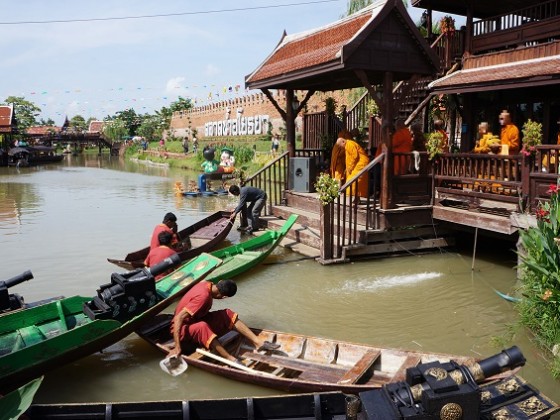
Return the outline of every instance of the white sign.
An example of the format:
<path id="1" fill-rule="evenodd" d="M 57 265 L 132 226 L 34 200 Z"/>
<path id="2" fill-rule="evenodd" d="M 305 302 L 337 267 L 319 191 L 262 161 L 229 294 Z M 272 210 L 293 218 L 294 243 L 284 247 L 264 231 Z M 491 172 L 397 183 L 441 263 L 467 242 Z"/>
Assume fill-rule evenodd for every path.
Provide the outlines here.
<path id="1" fill-rule="evenodd" d="M 205 123 L 204 128 L 204 132 L 205 136 L 217 137 L 224 136 L 231 136 L 254 135 L 266 134 L 268 130 L 269 115 L 258 115 L 251 117 L 242 117 L 239 112 L 236 119 L 225 119 L 221 121 L 216 121 Z"/>

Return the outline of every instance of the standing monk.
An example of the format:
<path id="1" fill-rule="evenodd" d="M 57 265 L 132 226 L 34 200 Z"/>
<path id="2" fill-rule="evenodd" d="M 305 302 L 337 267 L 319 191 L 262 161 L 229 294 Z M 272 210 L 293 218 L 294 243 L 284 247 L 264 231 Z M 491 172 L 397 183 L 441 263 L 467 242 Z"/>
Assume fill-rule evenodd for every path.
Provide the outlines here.
<path id="1" fill-rule="evenodd" d="M 201 346 L 216 352 L 221 356 L 231 361 L 238 362 L 221 344 L 218 338 L 233 329 L 241 334 L 251 341 L 258 351 L 270 351 L 278 349 L 280 345 L 265 341 L 259 338 L 242 322 L 238 319 L 238 315 L 229 309 L 210 311 L 214 299 L 223 299 L 234 296 L 237 290 L 236 284 L 232 279 L 220 280 L 217 284 L 207 281 L 202 281 L 194 286 L 185 294 L 176 307 L 171 327 L 171 332 L 173 336 L 175 346 L 169 353 L 169 357 L 180 356 L 183 346 Z"/>
<path id="2" fill-rule="evenodd" d="M 508 154 L 515 154 L 519 153 L 520 148 L 519 135 L 519 129 L 512 123 L 510 114 L 505 110 L 503 110 L 499 117 L 499 121 L 501 126 L 502 126 L 500 136 L 501 144 L 508 146 Z"/>
<path id="3" fill-rule="evenodd" d="M 343 146 L 342 146 L 336 141 L 334 145 L 331 153 L 330 172 L 331 177 L 339 181 L 341 185 L 345 183 L 346 177 L 345 158 L 345 151 Z M 338 133 L 338 138 L 344 137 L 345 138 L 351 138 L 351 134 L 346 130 L 343 130 Z"/>
<path id="4" fill-rule="evenodd" d="M 348 181 L 356 175 L 369 164 L 369 159 L 364 149 L 356 142 L 352 138 L 351 133 L 343 131 L 342 136 L 337 139 L 337 143 L 344 149 L 345 155 L 345 174 L 346 182 Z M 364 173 L 358 180 L 358 195 L 362 197 L 368 197 L 368 174 Z"/>
<path id="5" fill-rule="evenodd" d="M 412 135 L 402 119 L 397 119 L 395 123 L 395 128 L 396 130 L 392 138 L 392 149 L 393 153 L 408 153 L 412 152 Z M 408 165 L 406 164 L 408 157 L 406 156 L 394 156 L 394 168 L 393 166 L 394 175 L 401 175 L 406 173 Z"/>

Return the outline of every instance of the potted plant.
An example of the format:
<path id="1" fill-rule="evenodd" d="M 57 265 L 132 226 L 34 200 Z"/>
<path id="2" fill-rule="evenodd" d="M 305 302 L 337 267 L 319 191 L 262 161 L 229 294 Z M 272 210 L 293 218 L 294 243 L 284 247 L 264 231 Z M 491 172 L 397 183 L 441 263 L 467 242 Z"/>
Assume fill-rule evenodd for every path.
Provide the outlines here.
<path id="1" fill-rule="evenodd" d="M 429 160 L 433 160 L 443 153 L 444 137 L 442 133 L 435 131 L 437 132 L 432 132 L 428 134 L 428 137 L 426 143 L 426 152 L 427 150 Z"/>
<path id="2" fill-rule="evenodd" d="M 321 173 L 316 182 L 315 187 L 318 194 L 318 198 L 322 205 L 325 206 L 330 204 L 334 202 L 339 195 L 339 187 L 340 189 L 339 181 L 333 178 L 327 173 Z"/>
<path id="3" fill-rule="evenodd" d="M 523 146 L 521 152 L 526 156 L 534 156 L 536 153 L 536 146 L 541 145 L 542 143 L 542 124 L 532 120 L 528 119 L 524 124 L 522 129 L 523 137 Z"/>

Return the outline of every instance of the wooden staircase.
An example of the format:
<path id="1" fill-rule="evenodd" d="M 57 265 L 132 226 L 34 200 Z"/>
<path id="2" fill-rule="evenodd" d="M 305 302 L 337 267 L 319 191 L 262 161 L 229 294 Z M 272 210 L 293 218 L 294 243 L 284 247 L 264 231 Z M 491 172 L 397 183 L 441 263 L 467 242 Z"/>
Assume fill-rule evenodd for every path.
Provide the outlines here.
<path id="1" fill-rule="evenodd" d="M 343 257 L 338 262 L 346 262 L 351 259 L 368 258 L 387 255 L 416 253 L 450 246 L 454 244 L 454 238 L 451 231 L 441 226 L 432 223 L 431 212 L 431 206 L 403 206 L 398 208 L 384 211 L 382 215 L 389 227 L 383 230 L 365 229 L 365 223 L 366 213 L 365 209 L 358 211 L 358 219 L 360 244 L 353 245 L 344 247 Z M 320 204 L 315 193 L 306 193 L 286 191 L 284 204 L 272 206 L 272 215 L 266 216 L 262 218 L 269 228 L 277 229 L 292 214 L 298 214 L 297 222 L 280 245 L 306 256 L 316 258 L 320 256 L 321 236 Z"/>

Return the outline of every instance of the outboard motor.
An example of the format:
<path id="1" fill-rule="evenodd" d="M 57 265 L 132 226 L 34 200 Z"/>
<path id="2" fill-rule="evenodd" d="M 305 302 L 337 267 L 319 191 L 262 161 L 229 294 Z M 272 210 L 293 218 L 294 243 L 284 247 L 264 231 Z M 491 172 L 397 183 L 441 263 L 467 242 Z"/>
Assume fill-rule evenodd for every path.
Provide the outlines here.
<path id="1" fill-rule="evenodd" d="M 155 286 L 155 277 L 173 267 L 177 266 L 181 261 L 180 256 L 176 254 L 149 268 L 142 268 L 130 271 L 122 274 L 114 273 L 111 276 L 111 283 L 101 285 L 97 291 L 97 295 L 90 301 L 85 303 L 83 309 L 84 313 L 92 320 L 99 319 L 114 319 L 122 321 L 126 321 L 150 308 L 158 302 L 158 298 Z"/>
<path id="2" fill-rule="evenodd" d="M 9 294 L 9 288 L 28 280 L 30 280 L 34 278 L 32 273 L 29 269 L 21 274 L 0 282 L 0 312 L 5 312 L 13 310 L 22 308 L 24 305 L 24 301 L 23 297 L 17 294 Z"/>
<path id="3" fill-rule="evenodd" d="M 368 419 L 389 420 L 412 419 L 416 420 L 449 419 L 476 420 L 480 419 L 481 405 L 480 390 L 478 384 L 492 376 L 524 365 L 526 360 L 516 345 L 471 366 L 460 365 L 453 361 L 444 363 L 438 361 L 422 364 L 406 370 L 406 381 L 386 384 L 381 389 L 362 393 L 360 397 L 365 410 L 368 414 Z"/>

